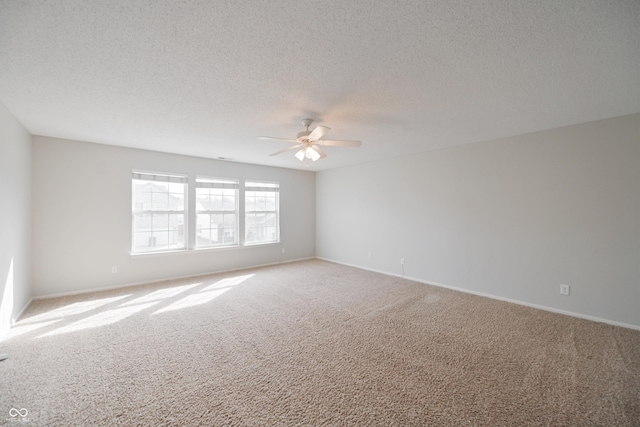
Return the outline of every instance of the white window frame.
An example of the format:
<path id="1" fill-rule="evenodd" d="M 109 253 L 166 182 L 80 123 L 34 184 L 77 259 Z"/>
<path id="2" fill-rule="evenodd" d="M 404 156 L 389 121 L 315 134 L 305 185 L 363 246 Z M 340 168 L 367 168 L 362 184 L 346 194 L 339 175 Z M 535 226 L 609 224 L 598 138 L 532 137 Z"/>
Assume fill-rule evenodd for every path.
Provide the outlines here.
<path id="1" fill-rule="evenodd" d="M 132 214 L 131 221 L 131 254 L 142 254 L 168 252 L 175 251 L 185 251 L 188 247 L 188 205 L 187 201 L 188 195 L 188 176 L 183 174 L 162 172 L 153 172 L 134 170 L 132 172 L 131 187 L 132 191 L 131 198 L 132 203 L 131 210 Z M 182 215 L 182 230 L 175 230 L 182 233 L 182 246 L 170 245 L 170 235 L 168 230 L 167 245 L 161 245 L 156 248 L 142 250 L 136 249 L 136 233 L 141 233 L 141 231 L 136 229 L 136 215 L 152 215 L 152 221 L 151 230 L 144 232 L 153 234 L 153 214 L 166 215 Z M 158 209 L 153 207 L 153 200 L 145 205 L 143 201 L 137 201 L 135 187 L 137 181 L 152 182 L 175 184 L 182 184 L 183 188 L 183 205 L 181 210 L 167 209 Z M 169 188 L 166 193 L 168 198 L 172 194 Z M 149 194 L 163 194 L 163 192 L 152 193 Z"/>
<path id="2" fill-rule="evenodd" d="M 244 244 L 247 246 L 276 243 L 280 243 L 279 208 L 279 182 L 274 182 L 251 180 L 246 180 L 244 186 Z M 270 213 L 275 215 L 275 239 L 250 240 L 246 239 L 253 228 L 255 232 L 256 227 L 249 227 L 248 217 L 251 215 L 262 214 L 268 214 Z M 274 210 L 258 209 L 248 210 L 247 198 L 253 193 L 272 193 L 275 197 Z M 272 227 L 270 226 L 265 226 L 261 228 Z"/>
<path id="3" fill-rule="evenodd" d="M 235 246 L 238 246 L 240 238 L 239 233 L 240 218 L 239 215 L 239 180 L 230 178 L 218 178 L 203 176 L 197 176 L 195 186 L 196 214 L 195 223 L 196 229 L 195 240 L 195 248 L 200 249 Z M 198 221 L 197 217 L 199 214 L 214 215 L 233 215 L 235 219 L 235 224 L 234 233 L 235 241 L 231 243 L 224 242 L 224 236 L 222 243 L 215 244 L 198 244 Z M 232 210 L 222 208 L 218 210 L 210 209 L 199 209 L 197 205 L 198 203 L 198 189 L 235 190 L 235 202 Z M 223 231 L 228 228 L 223 226 Z"/>

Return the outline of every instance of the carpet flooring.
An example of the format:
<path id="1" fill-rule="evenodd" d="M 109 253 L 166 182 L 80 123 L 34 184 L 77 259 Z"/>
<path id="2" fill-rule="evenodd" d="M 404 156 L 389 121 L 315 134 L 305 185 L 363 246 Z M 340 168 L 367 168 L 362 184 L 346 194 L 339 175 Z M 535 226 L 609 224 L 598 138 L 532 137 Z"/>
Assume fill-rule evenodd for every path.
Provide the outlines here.
<path id="1" fill-rule="evenodd" d="M 317 260 L 312 260 L 73 296 L 34 301 L 0 346 L 0 353 L 9 353 L 10 358 L 0 363 L 0 424 L 40 426 L 291 426 L 640 426 L 640 332 L 529 308 Z"/>

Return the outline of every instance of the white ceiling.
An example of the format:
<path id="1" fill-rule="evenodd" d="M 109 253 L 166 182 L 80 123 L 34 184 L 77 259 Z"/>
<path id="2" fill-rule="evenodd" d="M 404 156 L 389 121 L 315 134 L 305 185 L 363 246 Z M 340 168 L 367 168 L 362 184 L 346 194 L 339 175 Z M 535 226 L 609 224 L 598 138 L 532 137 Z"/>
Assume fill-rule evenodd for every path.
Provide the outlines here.
<path id="1" fill-rule="evenodd" d="M 299 120 L 308 116 L 333 129 L 326 138 L 363 140 L 362 148 L 326 147 L 328 157 L 310 165 L 308 169 L 319 170 L 640 112 L 640 0 L 435 1 L 431 0 L 363 1 L 214 1 L 122 0 L 34 1 L 0 0 L 0 100 L 32 134 L 88 141 L 211 158 L 229 157 L 236 161 L 284 167 L 306 169 L 290 152 L 272 158 L 267 155 L 286 147 L 286 142 L 256 140 L 259 135 L 290 137 L 303 130 Z"/>

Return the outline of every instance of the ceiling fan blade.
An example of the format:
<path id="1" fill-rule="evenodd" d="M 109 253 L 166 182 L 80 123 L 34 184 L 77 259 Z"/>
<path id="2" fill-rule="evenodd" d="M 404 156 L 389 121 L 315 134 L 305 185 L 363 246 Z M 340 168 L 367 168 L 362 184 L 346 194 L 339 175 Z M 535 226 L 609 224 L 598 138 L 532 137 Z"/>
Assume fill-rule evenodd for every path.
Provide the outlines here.
<path id="1" fill-rule="evenodd" d="M 317 126 L 308 136 L 309 141 L 316 141 L 318 140 L 327 133 L 330 129 L 329 127 L 323 126 Z"/>
<path id="2" fill-rule="evenodd" d="M 299 142 L 295 139 L 291 139 L 272 137 L 264 136 L 260 136 L 256 138 L 258 139 L 265 140 L 274 140 L 292 142 Z"/>
<path id="3" fill-rule="evenodd" d="M 339 146 L 358 147 L 362 145 L 362 141 L 348 140 L 321 140 L 314 143 L 325 146 Z"/>
<path id="4" fill-rule="evenodd" d="M 303 144 L 294 144 L 294 145 L 274 153 L 269 156 L 274 156 L 285 152 L 291 150 L 298 148 L 303 146 Z"/>
<path id="5" fill-rule="evenodd" d="M 320 154 L 320 158 L 324 158 L 327 157 L 326 154 L 318 145 L 315 144 L 312 146 L 315 151 L 319 154 Z"/>

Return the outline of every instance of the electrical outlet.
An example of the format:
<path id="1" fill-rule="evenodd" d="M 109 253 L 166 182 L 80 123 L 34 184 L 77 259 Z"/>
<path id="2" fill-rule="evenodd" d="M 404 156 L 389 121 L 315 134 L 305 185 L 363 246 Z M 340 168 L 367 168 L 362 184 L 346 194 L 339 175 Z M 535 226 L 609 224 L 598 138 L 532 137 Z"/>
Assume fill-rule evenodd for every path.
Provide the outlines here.
<path id="1" fill-rule="evenodd" d="M 370 252 L 368 252 L 368 258 L 371 259 L 372 257 L 372 253 Z"/>
<path id="2" fill-rule="evenodd" d="M 560 286 L 560 294 L 565 295 L 570 295 L 570 285 L 562 284 Z"/>
<path id="3" fill-rule="evenodd" d="M 405 259 L 403 258 L 400 259 L 400 264 L 403 265 L 405 264 Z"/>
<path id="4" fill-rule="evenodd" d="M 117 266 L 112 266 L 111 271 L 113 273 L 117 273 L 118 269 L 117 270 Z"/>
<path id="5" fill-rule="evenodd" d="M 284 247 L 283 246 L 281 250 L 282 254 L 286 254 L 284 253 L 286 252 Z"/>

